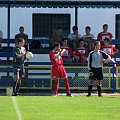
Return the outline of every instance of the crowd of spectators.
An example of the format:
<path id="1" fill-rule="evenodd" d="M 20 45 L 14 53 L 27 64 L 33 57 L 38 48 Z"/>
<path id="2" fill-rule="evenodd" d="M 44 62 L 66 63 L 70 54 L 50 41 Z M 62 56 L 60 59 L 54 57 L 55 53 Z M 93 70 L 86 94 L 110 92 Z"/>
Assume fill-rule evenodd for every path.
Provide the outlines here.
<path id="1" fill-rule="evenodd" d="M 112 32 L 111 34 L 108 30 L 108 24 L 104 24 L 102 27 L 103 31 L 99 32 L 96 40 L 94 34 L 91 33 L 91 28 L 90 26 L 86 26 L 85 29 L 85 34 L 83 36 L 80 34 L 77 26 L 73 26 L 72 29 L 73 32 L 69 34 L 67 35 L 69 36 L 64 36 L 63 30 L 62 27 L 58 27 L 53 35 L 50 40 L 50 49 L 54 48 L 54 44 L 57 42 L 59 42 L 61 44 L 61 48 L 65 50 L 62 55 L 64 63 L 65 62 L 87 62 L 88 53 L 93 50 L 94 50 L 94 43 L 97 39 L 97 41 L 100 41 L 101 45 L 101 50 L 107 53 L 113 58 L 114 58 L 114 53 L 118 52 L 118 51 L 114 45 L 110 45 L 111 40 L 112 42 L 113 37 Z M 15 35 L 14 41 L 16 46 L 18 44 L 17 41 L 18 38 L 23 38 L 25 41 L 25 46 L 24 46 L 28 51 L 28 35 L 24 33 L 24 28 L 22 25 L 19 29 L 19 33 Z M 3 34 L 1 30 L 0 31 L 0 50 L 2 47 L 2 42 Z"/>
<path id="2" fill-rule="evenodd" d="M 64 63 L 65 62 L 73 62 L 71 61 L 78 62 L 87 62 L 88 53 L 93 50 L 94 50 L 94 42 L 96 41 L 100 41 L 101 45 L 101 50 L 107 53 L 113 58 L 114 58 L 114 53 L 118 52 L 114 45 L 110 45 L 111 40 L 112 42 L 113 37 L 112 32 L 111 34 L 108 30 L 108 24 L 104 24 L 102 27 L 103 31 L 99 32 L 96 40 L 94 34 L 91 33 L 91 28 L 90 26 L 86 26 L 85 29 L 85 35 L 82 36 L 79 32 L 77 25 L 72 27 L 73 32 L 71 33 L 66 37 L 64 37 L 63 33 L 63 29 L 60 27 L 58 27 L 57 32 L 53 36 L 51 40 L 52 47 L 51 48 L 53 47 L 55 42 L 59 42 L 61 44 L 61 48 L 65 50 L 62 55 Z"/>

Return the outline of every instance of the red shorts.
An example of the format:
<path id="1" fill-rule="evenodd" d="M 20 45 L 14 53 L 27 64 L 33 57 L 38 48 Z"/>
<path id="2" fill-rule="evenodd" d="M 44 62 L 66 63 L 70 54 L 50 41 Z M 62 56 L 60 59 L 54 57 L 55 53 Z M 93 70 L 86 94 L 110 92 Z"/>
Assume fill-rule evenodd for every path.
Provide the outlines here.
<path id="1" fill-rule="evenodd" d="M 65 69 L 63 65 L 59 65 L 61 66 L 52 66 L 52 77 L 53 79 L 62 78 L 66 78 L 67 76 L 66 70 Z"/>

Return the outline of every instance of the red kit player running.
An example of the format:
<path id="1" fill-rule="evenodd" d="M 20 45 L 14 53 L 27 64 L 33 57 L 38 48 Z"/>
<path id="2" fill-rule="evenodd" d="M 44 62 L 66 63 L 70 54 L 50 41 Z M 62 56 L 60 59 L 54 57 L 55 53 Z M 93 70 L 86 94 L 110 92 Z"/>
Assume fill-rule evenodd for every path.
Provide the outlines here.
<path id="1" fill-rule="evenodd" d="M 55 48 L 49 52 L 49 55 L 52 66 L 52 72 L 51 70 L 52 74 L 52 78 L 54 81 L 54 88 L 55 96 L 57 96 L 58 92 L 58 86 L 59 78 L 63 78 L 64 80 L 64 85 L 66 89 L 66 95 L 68 96 L 72 96 L 70 92 L 70 89 L 68 80 L 66 71 L 63 65 L 62 57 L 61 56 L 62 52 L 64 52 L 64 48 L 62 51 L 60 48 L 60 44 L 59 43 L 55 43 Z"/>

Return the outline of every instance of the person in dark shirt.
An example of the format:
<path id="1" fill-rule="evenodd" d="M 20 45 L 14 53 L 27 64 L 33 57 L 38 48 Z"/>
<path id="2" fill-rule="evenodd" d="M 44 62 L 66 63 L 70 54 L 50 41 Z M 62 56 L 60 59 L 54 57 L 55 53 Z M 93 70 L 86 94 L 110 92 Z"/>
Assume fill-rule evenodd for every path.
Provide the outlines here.
<path id="1" fill-rule="evenodd" d="M 57 42 L 59 42 L 61 45 L 62 41 L 60 41 L 64 38 L 63 31 L 62 27 L 57 27 L 57 29 L 54 35 L 52 36 L 50 45 L 52 50 L 54 48 L 54 44 Z"/>
<path id="2" fill-rule="evenodd" d="M 19 31 L 20 33 L 15 35 L 15 43 L 17 46 L 18 42 L 18 40 L 17 42 L 18 38 L 23 38 L 25 41 L 25 45 L 23 46 L 27 49 L 25 50 L 28 50 L 28 34 L 27 36 L 24 32 L 24 27 L 22 25 L 19 29 Z"/>
<path id="3" fill-rule="evenodd" d="M 13 96 L 17 96 L 18 95 L 20 84 L 21 86 L 22 77 L 24 77 L 24 62 L 26 58 L 26 50 L 24 46 L 25 42 L 26 41 L 22 38 L 19 38 L 17 39 L 18 45 L 15 46 L 13 50 L 13 64 L 14 72 L 15 84 L 13 88 Z"/>

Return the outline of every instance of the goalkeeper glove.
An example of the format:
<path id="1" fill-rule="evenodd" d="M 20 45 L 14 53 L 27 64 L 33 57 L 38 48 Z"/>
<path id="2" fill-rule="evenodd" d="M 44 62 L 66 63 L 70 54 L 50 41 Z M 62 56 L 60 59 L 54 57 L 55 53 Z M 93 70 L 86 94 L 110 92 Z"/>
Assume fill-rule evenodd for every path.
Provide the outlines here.
<path id="1" fill-rule="evenodd" d="M 89 67 L 89 76 L 93 76 L 94 75 L 91 69 Z"/>

